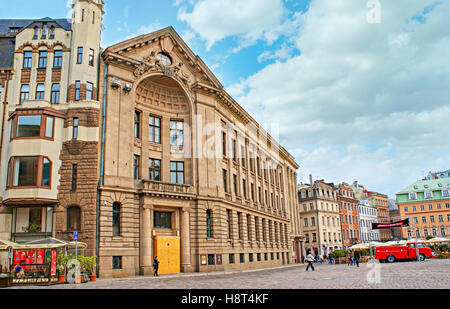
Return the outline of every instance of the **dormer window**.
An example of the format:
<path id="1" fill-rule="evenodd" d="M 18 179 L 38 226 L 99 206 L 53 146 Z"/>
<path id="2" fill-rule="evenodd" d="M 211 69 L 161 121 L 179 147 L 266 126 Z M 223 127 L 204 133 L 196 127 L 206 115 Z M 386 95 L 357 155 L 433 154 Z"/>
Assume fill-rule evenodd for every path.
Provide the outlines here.
<path id="1" fill-rule="evenodd" d="M 156 58 L 162 65 L 166 66 L 170 66 L 172 64 L 172 60 L 170 56 L 164 53 L 158 53 L 158 56 L 157 54 Z"/>
<path id="2" fill-rule="evenodd" d="M 410 192 L 409 195 L 409 199 L 412 200 L 416 200 L 417 198 L 417 193 L 415 192 Z"/>
<path id="3" fill-rule="evenodd" d="M 38 37 L 39 29 L 36 25 L 34 28 L 34 30 L 33 39 L 37 39 Z"/>
<path id="4" fill-rule="evenodd" d="M 442 191 L 442 196 L 445 197 L 450 197 L 450 189 L 448 188 L 444 189 Z"/>
<path id="5" fill-rule="evenodd" d="M 430 190 L 428 190 L 424 192 L 425 198 L 429 199 L 433 197 L 433 192 Z"/>
<path id="6" fill-rule="evenodd" d="M 55 37 L 55 28 L 53 25 L 50 29 L 50 35 L 49 39 L 54 39 Z"/>
<path id="7" fill-rule="evenodd" d="M 48 27 L 46 23 L 43 24 L 43 29 L 41 39 L 45 39 L 47 35 Z"/>

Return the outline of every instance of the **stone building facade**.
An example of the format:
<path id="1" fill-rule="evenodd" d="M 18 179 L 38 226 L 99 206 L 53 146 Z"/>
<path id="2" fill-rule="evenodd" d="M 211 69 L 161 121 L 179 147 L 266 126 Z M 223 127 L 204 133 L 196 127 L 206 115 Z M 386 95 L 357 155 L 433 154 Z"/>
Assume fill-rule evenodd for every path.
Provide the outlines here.
<path id="1" fill-rule="evenodd" d="M 361 239 L 360 236 L 359 217 L 358 204 L 358 200 L 355 196 L 350 186 L 346 183 L 341 183 L 338 187 L 338 196 L 339 204 L 342 235 L 343 246 L 348 247 L 353 245 L 359 243 Z"/>
<path id="2" fill-rule="evenodd" d="M 292 263 L 301 261 L 302 235 L 299 227 L 293 225 L 297 202 L 296 182 L 298 165 L 287 151 L 226 93 L 221 84 L 199 57 L 195 55 L 171 27 L 116 44 L 101 52 L 100 47 L 104 3 L 100 0 L 74 0 L 72 20 L 48 19 L 23 21 L 1 20 L 0 25 L 8 28 L 8 34 L 0 34 L 0 60 L 11 65 L 0 69 L 2 112 L 2 142 L 0 174 L 0 219 L 6 226 L 0 236 L 18 242 L 49 237 L 71 240 L 74 230 L 79 231 L 79 240 L 88 243 L 87 254 L 98 256 L 98 274 L 102 277 L 118 277 L 152 273 L 153 257 L 159 256 L 161 273 L 194 272 L 249 268 Z M 1 39 L 7 35 L 16 39 L 14 45 L 3 48 Z"/>
<path id="3" fill-rule="evenodd" d="M 102 91 L 105 102 L 105 141 L 101 148 L 105 158 L 102 164 L 100 192 L 100 233 L 99 238 L 100 275 L 116 276 L 152 273 L 152 256 L 159 255 L 163 272 L 196 272 L 246 268 L 285 264 L 294 262 L 293 239 L 290 224 L 291 208 L 294 204 L 297 165 L 289 154 L 250 117 L 224 90 L 221 84 L 199 58 L 195 56 L 173 29 L 169 27 L 153 33 L 135 38 L 107 48 L 103 54 L 104 63 L 102 75 L 106 77 Z M 171 268 L 170 255 L 160 253 L 160 242 L 180 251 L 179 270 Z M 114 204 L 121 224 L 120 233 L 114 227 Z"/>
<path id="4" fill-rule="evenodd" d="M 313 182 L 312 176 L 310 176 L 310 184 L 301 184 L 298 189 L 298 198 L 301 218 L 302 230 L 305 237 L 304 245 L 306 252 L 311 251 L 322 256 L 331 252 L 337 249 L 342 249 L 342 240 L 338 192 L 333 183 L 327 183 L 323 180 L 318 180 Z"/>

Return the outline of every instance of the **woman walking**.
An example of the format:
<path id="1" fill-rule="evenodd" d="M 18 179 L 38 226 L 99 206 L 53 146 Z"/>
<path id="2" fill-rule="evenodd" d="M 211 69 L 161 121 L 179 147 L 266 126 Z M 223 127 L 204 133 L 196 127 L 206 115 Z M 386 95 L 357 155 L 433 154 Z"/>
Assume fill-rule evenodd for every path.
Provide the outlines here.
<path id="1" fill-rule="evenodd" d="M 309 254 L 307 256 L 306 260 L 308 263 L 308 267 L 307 265 L 306 271 L 308 271 L 310 267 L 311 267 L 314 272 L 315 270 L 313 264 L 315 260 L 313 255 L 312 255 L 310 251 Z"/>

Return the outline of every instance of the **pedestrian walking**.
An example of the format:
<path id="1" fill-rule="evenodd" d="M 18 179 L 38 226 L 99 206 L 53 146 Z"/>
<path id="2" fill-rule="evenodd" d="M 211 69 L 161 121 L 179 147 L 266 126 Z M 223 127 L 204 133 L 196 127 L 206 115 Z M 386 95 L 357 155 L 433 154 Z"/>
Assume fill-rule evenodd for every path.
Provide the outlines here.
<path id="1" fill-rule="evenodd" d="M 308 263 L 308 267 L 307 265 L 306 271 L 308 271 L 311 266 L 311 268 L 314 272 L 315 270 L 315 269 L 313 265 L 313 264 L 315 260 L 314 256 L 310 253 L 307 256 L 306 260 Z"/>
<path id="2" fill-rule="evenodd" d="M 160 263 L 157 258 L 157 256 L 155 256 L 153 264 L 154 270 L 154 276 L 159 276 L 158 273 L 159 263 Z"/>
<path id="3" fill-rule="evenodd" d="M 360 255 L 359 251 L 356 250 L 354 253 L 354 259 L 356 263 L 357 267 L 359 267 Z"/>

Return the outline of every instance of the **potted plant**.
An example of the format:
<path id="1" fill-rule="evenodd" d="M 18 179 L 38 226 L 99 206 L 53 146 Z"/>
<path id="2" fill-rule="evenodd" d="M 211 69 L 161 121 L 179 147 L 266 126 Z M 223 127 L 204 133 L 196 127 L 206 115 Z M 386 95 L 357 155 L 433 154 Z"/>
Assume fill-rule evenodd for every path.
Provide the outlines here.
<path id="1" fill-rule="evenodd" d="M 11 285 L 11 281 L 10 274 L 6 273 L 1 273 L 0 276 L 0 288 L 10 287 Z"/>
<path id="2" fill-rule="evenodd" d="M 96 282 L 96 273 L 95 275 L 96 269 L 96 261 L 97 257 L 95 256 L 91 256 L 93 257 L 84 257 L 84 268 L 87 273 L 88 273 L 90 281 L 94 282 L 95 280 Z"/>

